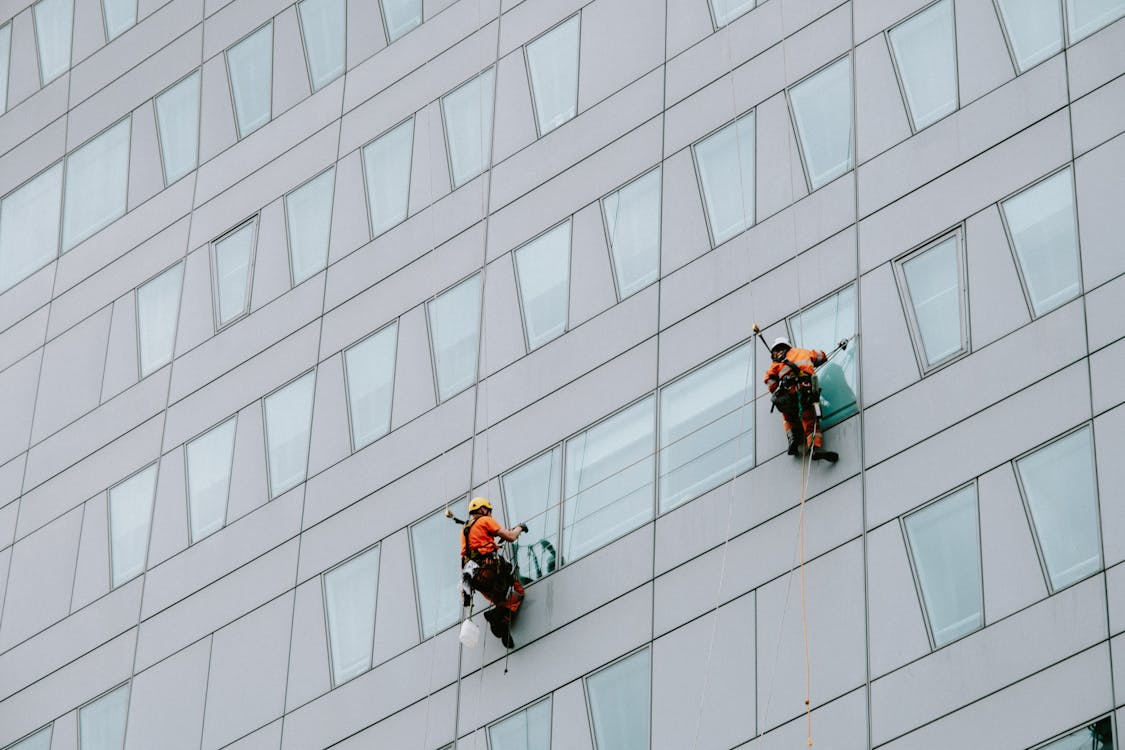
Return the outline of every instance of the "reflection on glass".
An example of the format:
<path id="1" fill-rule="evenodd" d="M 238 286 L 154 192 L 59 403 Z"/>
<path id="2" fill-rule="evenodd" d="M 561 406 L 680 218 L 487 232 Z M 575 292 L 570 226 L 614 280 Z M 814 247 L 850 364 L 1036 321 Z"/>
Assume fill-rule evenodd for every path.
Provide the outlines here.
<path id="1" fill-rule="evenodd" d="M 953 7 L 952 0 L 941 0 L 890 30 L 889 39 L 915 129 L 923 128 L 958 108 L 958 99 Z"/>
<path id="2" fill-rule="evenodd" d="M 182 284 L 183 266 L 182 261 L 137 289 L 137 300 L 140 374 L 144 377 L 171 361 L 174 347 Z"/>
<path id="3" fill-rule="evenodd" d="M 225 522 L 232 465 L 236 423 L 236 417 L 233 417 L 190 442 L 186 445 L 187 480 L 191 527 L 191 538 L 193 543 L 220 529 Z"/>
<path id="4" fill-rule="evenodd" d="M 286 196 L 285 200 L 286 216 L 294 285 L 299 284 L 325 268 L 327 264 L 332 214 L 335 170 L 334 166 L 307 182 Z"/>
<path id="5" fill-rule="evenodd" d="M 1092 724 L 1037 748 L 1037 750 L 1115 750 L 1111 717 L 1107 716 Z"/>
<path id="6" fill-rule="evenodd" d="M 718 245 L 752 225 L 755 219 L 755 112 L 750 112 L 694 146 L 697 167 L 710 229 L 714 243 Z"/>
<path id="7" fill-rule="evenodd" d="M 537 703 L 488 727 L 489 750 L 551 750 L 551 700 L 549 696 Z"/>
<path id="8" fill-rule="evenodd" d="M 529 349 L 535 349 L 562 334 L 567 328 L 569 301 L 571 222 L 570 219 L 516 250 L 514 256 L 525 328 Z"/>
<path id="9" fill-rule="evenodd" d="M 64 252 L 101 229 L 126 212 L 131 118 L 127 117 L 74 152 L 67 158 L 62 239 Z"/>
<path id="10" fill-rule="evenodd" d="M 1097 571 L 1102 567 L 1100 545 L 1092 433 L 1087 426 L 1018 460 L 1016 466 L 1031 515 L 1040 553 L 1053 590 L 1059 590 Z"/>
<path id="11" fill-rule="evenodd" d="M 41 83 L 45 86 L 70 68 L 73 12 L 73 0 L 40 0 L 33 7 L 34 22 L 38 52 Z"/>
<path id="12" fill-rule="evenodd" d="M 527 45 L 526 52 L 531 85 L 540 134 L 545 134 L 573 118 L 577 111 L 580 15 L 575 15 Z"/>
<path id="13" fill-rule="evenodd" d="M 594 733 L 597 747 L 618 750 L 647 750 L 650 746 L 650 717 L 651 683 L 650 650 L 646 648 L 586 678 L 586 685 Z"/>
<path id="14" fill-rule="evenodd" d="M 0 201 L 0 292 L 5 291 L 47 264 L 57 256 L 60 209 L 62 201 L 62 161 L 10 193 Z"/>
<path id="15" fill-rule="evenodd" d="M 122 750 L 124 742 L 130 689 L 127 683 L 83 707 L 79 710 L 79 750 Z"/>
<path id="16" fill-rule="evenodd" d="M 271 117 L 272 87 L 272 62 L 273 54 L 272 21 L 227 50 L 226 55 L 229 76 L 240 137 L 245 137 L 269 121 Z"/>
<path id="17" fill-rule="evenodd" d="M 255 227 L 253 219 L 214 243 L 214 256 L 219 324 L 220 328 L 246 313 L 250 297 L 249 293 L 250 273 L 254 251 Z"/>
<path id="18" fill-rule="evenodd" d="M 107 38 L 112 40 L 136 24 L 137 17 L 137 0 L 103 0 Z"/>
<path id="19" fill-rule="evenodd" d="M 279 495 L 304 481 L 306 473 L 315 381 L 315 370 L 310 372 L 265 398 L 265 417 L 267 437 L 271 498 Z"/>
<path id="20" fill-rule="evenodd" d="M 162 153 L 165 178 L 165 184 L 169 185 L 188 173 L 196 167 L 198 156 L 198 140 L 200 89 L 200 73 L 197 71 L 157 97 L 155 101 L 158 130 Z"/>
<path id="21" fill-rule="evenodd" d="M 116 587 L 142 573 L 145 568 L 152 508 L 156 479 L 155 463 L 109 490 L 112 586 Z"/>
<path id="22" fill-rule="evenodd" d="M 455 188 L 460 186 L 489 167 L 491 152 L 492 113 L 494 90 L 494 69 L 490 68 L 444 97 L 442 102 L 447 144 Z"/>
<path id="23" fill-rule="evenodd" d="M 324 592 L 334 685 L 338 685 L 370 668 L 372 663 L 380 548 L 374 547 L 324 574 Z"/>
<path id="24" fill-rule="evenodd" d="M 943 362 L 965 350 L 964 295 L 962 291 L 958 235 L 953 235 L 901 263 L 915 323 L 922 346 L 925 364 L 931 367 Z"/>
<path id="25" fill-rule="evenodd" d="M 1125 0 L 1066 0 L 1068 29 L 1071 45 L 1075 43 L 1119 18 L 1125 15 Z"/>
<path id="26" fill-rule="evenodd" d="M 481 274 L 477 274 L 438 296 L 427 304 L 431 342 L 438 387 L 439 400 L 443 401 L 473 384 L 476 379 L 481 302 Z"/>
<path id="27" fill-rule="evenodd" d="M 422 21 L 422 0 L 381 0 L 384 20 L 389 43 L 393 42 L 409 31 L 418 26 Z"/>
<path id="28" fill-rule="evenodd" d="M 661 231 L 661 171 L 658 167 L 604 198 L 602 208 L 615 275 L 619 301 L 624 299 L 655 281 L 658 275 Z"/>
<path id="29" fill-rule="evenodd" d="M 369 212 L 373 238 L 401 222 L 407 217 L 408 211 L 414 129 L 413 117 L 364 147 L 362 154 L 365 174 Z"/>
<path id="30" fill-rule="evenodd" d="M 850 286 L 789 319 L 789 330 L 795 346 L 831 352 L 840 340 L 852 338 L 856 330 L 856 303 L 854 286 Z M 819 384 L 821 391 L 822 427 L 827 428 L 856 413 L 857 365 L 858 344 L 853 340 L 845 350 L 838 352 L 829 362 L 818 369 Z"/>
<path id="31" fill-rule="evenodd" d="M 1016 253 L 1022 278 L 1035 315 L 1039 316 L 1062 305 L 1080 294 L 1080 282 L 1077 228 L 1070 167 L 1069 167 L 1004 201 L 1001 206 Z"/>
<path id="32" fill-rule="evenodd" d="M 421 615 L 423 638 L 427 638 L 458 621 L 460 609 L 460 574 L 459 537 L 462 528 L 444 516 L 444 510 L 440 510 L 411 527 L 411 537 L 415 579 L 417 588 L 419 610 Z M 452 508 L 454 515 L 465 518 L 465 505 L 462 501 L 459 508 Z"/>
<path id="33" fill-rule="evenodd" d="M 1062 49 L 1063 43 L 1062 21 L 1059 0 L 997 0 L 1003 23 L 1019 69 L 1023 72 Z"/>
<path id="34" fill-rule="evenodd" d="M 976 486 L 970 485 L 906 517 L 905 524 L 912 558 L 935 646 L 939 647 L 983 626 L 983 605 Z"/>
<path id="35" fill-rule="evenodd" d="M 805 166 L 811 188 L 816 190 L 852 167 L 852 102 L 850 57 L 846 56 L 794 86 L 788 91 Z"/>
<path id="36" fill-rule="evenodd" d="M 346 378 L 354 449 L 359 450 L 390 430 L 397 337 L 397 322 L 385 327 L 345 352 Z"/>
<path id="37" fill-rule="evenodd" d="M 655 399 L 651 396 L 566 441 L 565 449 L 565 489 L 563 538 L 564 548 L 563 561 L 569 562 L 594 550 L 649 521 L 653 515 L 653 484 Z"/>
<path id="38" fill-rule="evenodd" d="M 561 464 L 561 449 L 557 447 L 502 476 L 501 481 L 507 515 L 513 525 L 522 522 L 527 524 L 529 531 L 513 544 L 521 578 L 525 583 L 542 577 L 554 571 L 558 564 L 558 530 L 562 475 Z"/>
<path id="39" fill-rule="evenodd" d="M 753 427 L 753 383 L 751 379 L 752 347 L 746 344 L 663 388 L 660 397 L 660 510 L 666 511 L 709 490 L 752 466 L 754 458 Z"/>
<path id="40" fill-rule="evenodd" d="M 345 0 L 302 0 L 298 5 L 301 29 L 314 92 L 339 77 L 345 70 Z"/>

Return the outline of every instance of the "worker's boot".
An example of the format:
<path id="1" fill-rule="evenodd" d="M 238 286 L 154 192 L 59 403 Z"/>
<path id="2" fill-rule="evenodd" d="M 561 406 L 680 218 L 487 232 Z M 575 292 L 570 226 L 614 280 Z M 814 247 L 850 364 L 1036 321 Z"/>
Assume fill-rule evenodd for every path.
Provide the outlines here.
<path id="1" fill-rule="evenodd" d="M 836 463 L 839 457 L 837 453 L 832 451 L 827 451 L 820 447 L 814 447 L 812 455 L 812 460 L 825 460 L 831 463 Z"/>
<path id="2" fill-rule="evenodd" d="M 787 432 L 788 444 L 787 454 L 791 456 L 796 456 L 800 454 L 801 441 L 797 438 L 793 432 Z"/>
<path id="3" fill-rule="evenodd" d="M 503 638 L 503 633 L 507 631 L 507 626 L 504 621 L 503 614 L 498 608 L 492 608 L 484 612 L 484 617 L 489 623 L 492 634 L 498 638 Z"/>

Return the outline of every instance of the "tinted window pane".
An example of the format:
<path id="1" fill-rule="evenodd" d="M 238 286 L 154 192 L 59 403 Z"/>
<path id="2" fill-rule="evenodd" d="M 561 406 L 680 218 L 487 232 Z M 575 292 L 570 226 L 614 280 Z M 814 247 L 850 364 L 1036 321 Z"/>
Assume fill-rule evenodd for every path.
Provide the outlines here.
<path id="1" fill-rule="evenodd" d="M 439 400 L 444 400 L 472 385 L 476 379 L 481 297 L 481 280 L 479 275 L 475 275 L 437 297 L 427 305 L 432 349 L 434 354 Z"/>
<path id="2" fill-rule="evenodd" d="M 653 515 L 653 496 L 654 398 L 649 397 L 567 441 L 565 448 L 564 561 L 570 561 L 590 552 L 650 520 Z"/>
<path id="3" fill-rule="evenodd" d="M 73 0 L 40 0 L 34 7 L 34 24 L 36 33 L 41 81 L 44 86 L 65 72 L 70 67 L 72 30 Z"/>
<path id="4" fill-rule="evenodd" d="M 1100 569 L 1101 559 L 1097 511 L 1097 502 L 1091 429 L 1086 427 L 1019 459 L 1016 464 L 1037 536 L 1040 550 L 1053 589 L 1060 589 Z"/>
<path id="5" fill-rule="evenodd" d="M 423 637 L 427 638 L 456 622 L 460 613 L 460 565 L 459 544 L 461 527 L 445 517 L 443 509 L 431 515 L 411 528 L 411 538 L 415 578 L 417 586 L 419 611 L 421 615 Z M 460 513 L 455 507 L 454 514 L 464 518 L 464 504 L 460 503 Z"/>
<path id="6" fill-rule="evenodd" d="M 668 510 L 720 484 L 752 466 L 754 453 L 753 432 L 753 383 L 751 379 L 752 347 L 744 345 L 661 390 L 660 409 L 660 510 Z"/>
<path id="7" fill-rule="evenodd" d="M 334 683 L 338 685 L 370 668 L 372 659 L 379 564 L 379 548 L 375 547 L 330 571 L 324 575 L 324 591 Z"/>
<path id="8" fill-rule="evenodd" d="M 1125 0 L 1067 0 L 1067 7 L 1068 29 L 1072 44 L 1101 28 L 1125 14 Z"/>
<path id="9" fill-rule="evenodd" d="M 334 167 L 322 173 L 287 195 L 285 201 L 288 232 L 294 284 L 298 284 L 326 268 L 328 254 L 334 186 Z"/>
<path id="10" fill-rule="evenodd" d="M 657 168 L 608 196 L 602 201 L 602 206 L 617 285 L 619 299 L 624 299 L 655 281 L 658 275 L 660 246 L 661 196 L 661 170 Z"/>
<path id="11" fill-rule="evenodd" d="M 935 645 L 940 646 L 983 626 L 983 616 L 979 532 L 976 491 L 974 486 L 969 486 L 907 517 L 905 522 L 912 557 Z"/>
<path id="12" fill-rule="evenodd" d="M 6 110 L 10 51 L 11 31 L 11 23 L 0 27 L 0 115 Z"/>
<path id="13" fill-rule="evenodd" d="M 388 326 L 346 351 L 345 361 L 353 442 L 355 450 L 366 446 L 390 430 L 397 337 L 397 323 Z"/>
<path id="14" fill-rule="evenodd" d="M 102 0 L 105 14 L 105 21 L 108 39 L 112 40 L 136 24 L 137 6 L 136 0 Z"/>
<path id="15" fill-rule="evenodd" d="M 594 732 L 597 748 L 619 750 L 647 750 L 650 745 L 649 733 L 650 725 L 650 651 L 645 649 L 587 678 L 587 689 Z"/>
<path id="16" fill-rule="evenodd" d="M 129 685 L 124 685 L 81 708 L 79 714 L 80 750 L 119 750 L 123 747 L 129 698 Z"/>
<path id="17" fill-rule="evenodd" d="M 490 750 L 550 750 L 551 730 L 551 702 L 550 697 L 493 725 L 488 728 Z"/>
<path id="18" fill-rule="evenodd" d="M 412 118 L 365 147 L 363 153 L 369 211 L 373 236 L 378 236 L 407 217 L 408 211 L 414 128 L 414 119 Z"/>
<path id="19" fill-rule="evenodd" d="M 419 25 L 422 20 L 422 0 L 382 0 L 383 15 L 389 41 L 393 42 L 407 32 Z"/>
<path id="20" fill-rule="evenodd" d="M 30 736 L 10 747 L 8 750 L 50 750 L 51 746 L 51 739 L 52 727 L 47 727 Z"/>
<path id="21" fill-rule="evenodd" d="M 197 163 L 200 91 L 200 74 L 196 72 L 156 98 L 156 112 L 166 185 L 171 184 L 194 169 Z"/>
<path id="22" fill-rule="evenodd" d="M 545 134 L 574 117 L 577 111 L 579 38 L 580 16 L 576 15 L 538 38 L 527 46 L 526 51 L 532 91 L 540 133 Z"/>
<path id="23" fill-rule="evenodd" d="M 1015 249 L 1024 283 L 1035 315 L 1042 315 L 1079 295 L 1080 285 L 1077 231 L 1070 169 L 1068 168 L 1002 202 L 1002 208 Z"/>
<path id="24" fill-rule="evenodd" d="M 344 72 L 345 62 L 345 0 L 302 0 L 298 6 L 302 33 L 314 91 L 337 78 Z"/>
<path id="25" fill-rule="evenodd" d="M 852 337 L 856 329 L 855 288 L 850 286 L 790 319 L 789 327 L 793 342 L 798 347 L 831 352 L 840 340 Z M 839 352 L 825 365 L 818 369 L 822 411 L 822 427 L 829 427 L 856 413 L 857 367 L 858 342 L 852 341 L 846 350 Z"/>
<path id="26" fill-rule="evenodd" d="M 712 7 L 717 27 L 721 27 L 755 7 L 755 0 L 711 0 Z"/>
<path id="27" fill-rule="evenodd" d="M 489 69 L 446 96 L 442 101 L 448 150 L 453 176 L 454 187 L 458 187 L 485 170 L 489 165 L 491 150 L 492 115 L 494 82 L 494 71 Z"/>
<path id="28" fill-rule="evenodd" d="M 695 145 L 696 161 L 710 228 L 714 243 L 718 245 L 752 225 L 755 219 L 755 208 L 754 113 L 751 112 Z"/>
<path id="29" fill-rule="evenodd" d="M 254 251 L 255 233 L 254 222 L 249 222 L 214 244 L 214 255 L 219 325 L 222 326 L 244 314 L 248 308 L 250 271 Z"/>
<path id="30" fill-rule="evenodd" d="M 808 178 L 812 189 L 817 189 L 852 167 L 852 102 L 850 57 L 845 57 L 793 87 L 790 91 L 790 99 Z"/>
<path id="31" fill-rule="evenodd" d="M 187 444 L 186 449 L 188 496 L 189 501 L 192 541 L 197 541 L 221 528 L 225 521 L 232 464 L 236 425 L 236 418 L 232 418 Z"/>
<path id="32" fill-rule="evenodd" d="M 923 360 L 931 367 L 964 350 L 963 328 L 964 298 L 961 287 L 961 274 L 959 264 L 959 239 L 955 235 L 905 261 L 902 267 L 915 323 L 924 353 Z"/>
<path id="33" fill-rule="evenodd" d="M 1062 49 L 1063 42 L 1062 23 L 1059 0 L 997 0 L 1001 15 L 1013 53 L 1021 70 L 1026 70 Z"/>
<path id="34" fill-rule="evenodd" d="M 139 288 L 137 292 L 138 327 L 141 377 L 145 376 L 172 360 L 180 300 L 183 264 L 179 263 Z"/>
<path id="35" fill-rule="evenodd" d="M 227 51 L 227 63 L 240 137 L 244 137 L 269 121 L 271 116 L 272 86 L 272 23 L 269 23 Z"/>
<path id="36" fill-rule="evenodd" d="M 0 292 L 11 287 L 54 259 L 58 252 L 59 219 L 62 194 L 62 163 L 60 162 L 7 195 L 0 202 Z"/>
<path id="37" fill-rule="evenodd" d="M 923 128 L 956 109 L 958 104 L 957 78 L 952 0 L 942 0 L 892 29 L 889 34 L 892 49 L 906 96 L 908 107 L 916 129 Z"/>
<path id="38" fill-rule="evenodd" d="M 275 497 L 305 480 L 306 473 L 315 380 L 315 372 L 310 372 L 304 376 L 267 397 L 265 401 L 265 415 L 267 435 L 271 497 Z"/>
<path id="39" fill-rule="evenodd" d="M 569 220 L 518 249 L 514 254 L 525 328 L 529 349 L 535 349 L 566 331 L 569 301 L 571 223 Z"/>
<path id="40" fill-rule="evenodd" d="M 1097 722 L 1058 739 L 1041 746 L 1038 750 L 1114 750 L 1112 723 L 1111 717 L 1105 717 Z"/>
<path id="41" fill-rule="evenodd" d="M 156 466 L 152 465 L 109 490 L 109 506 L 111 539 L 112 577 L 113 586 L 116 587 L 142 573 L 145 568 L 152 506 L 156 477 Z"/>
<path id="42" fill-rule="evenodd" d="M 126 118 L 73 153 L 67 158 L 63 234 L 63 251 L 68 250 L 125 213 L 127 200 L 127 187 L 129 167 L 130 118 Z"/>
<path id="43" fill-rule="evenodd" d="M 558 529 L 562 480 L 561 449 L 555 448 L 506 474 L 501 479 L 507 515 L 513 525 L 522 522 L 528 525 L 529 531 L 513 544 L 521 577 L 525 580 L 535 580 L 554 571 L 558 564 Z"/>

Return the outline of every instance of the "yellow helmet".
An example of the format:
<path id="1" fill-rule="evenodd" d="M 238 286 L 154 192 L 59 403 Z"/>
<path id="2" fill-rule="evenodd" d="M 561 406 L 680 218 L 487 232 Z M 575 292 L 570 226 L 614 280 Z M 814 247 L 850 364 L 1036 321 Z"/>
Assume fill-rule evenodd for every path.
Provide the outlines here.
<path id="1" fill-rule="evenodd" d="M 468 509 L 470 513 L 477 511 L 481 508 L 485 508 L 491 511 L 492 507 L 489 501 L 483 497 L 475 497 L 469 502 Z"/>

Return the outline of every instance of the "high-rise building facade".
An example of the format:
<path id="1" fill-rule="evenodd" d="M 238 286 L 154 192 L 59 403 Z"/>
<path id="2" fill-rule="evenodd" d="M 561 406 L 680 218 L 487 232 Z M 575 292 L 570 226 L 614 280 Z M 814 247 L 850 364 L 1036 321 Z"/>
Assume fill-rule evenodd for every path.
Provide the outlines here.
<path id="1" fill-rule="evenodd" d="M 0 0 L 0 748 L 7 750 L 298 750 L 375 748 L 517 750 L 765 750 L 775 748 L 1114 748 L 1125 711 L 1125 391 L 1116 386 L 1125 363 L 1125 7 L 1124 0 Z M 528 592 L 506 653 L 474 605 L 482 643 L 462 645 L 458 518 L 473 495 L 489 497 L 502 524 L 530 529 L 510 550 Z M 781 337 L 831 355 L 818 373 L 825 444 L 838 463 L 792 456 L 762 378 L 770 362 L 765 343 Z"/>

